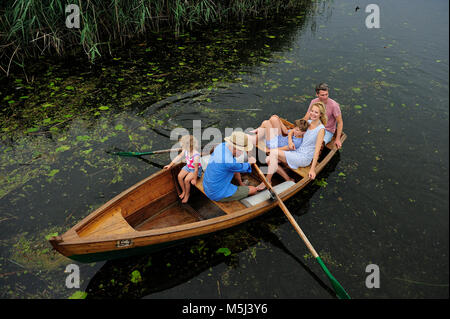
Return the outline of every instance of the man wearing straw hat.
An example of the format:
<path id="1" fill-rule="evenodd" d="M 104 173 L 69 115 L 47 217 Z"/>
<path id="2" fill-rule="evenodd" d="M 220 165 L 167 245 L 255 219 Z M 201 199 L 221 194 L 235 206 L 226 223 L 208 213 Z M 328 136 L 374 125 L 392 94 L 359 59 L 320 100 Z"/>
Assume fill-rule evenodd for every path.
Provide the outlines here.
<path id="1" fill-rule="evenodd" d="M 223 202 L 237 200 L 247 197 L 257 192 L 256 186 L 245 186 L 240 177 L 240 173 L 251 173 L 251 164 L 256 162 L 254 157 L 248 155 L 248 162 L 241 163 L 236 160 L 245 152 L 249 152 L 253 149 L 253 145 L 246 134 L 242 132 L 234 132 L 229 136 L 224 138 L 225 142 L 218 145 L 212 153 L 205 171 L 203 182 L 203 186 L 205 193 L 211 200 Z M 231 183 L 234 176 L 238 180 L 239 187 Z"/>

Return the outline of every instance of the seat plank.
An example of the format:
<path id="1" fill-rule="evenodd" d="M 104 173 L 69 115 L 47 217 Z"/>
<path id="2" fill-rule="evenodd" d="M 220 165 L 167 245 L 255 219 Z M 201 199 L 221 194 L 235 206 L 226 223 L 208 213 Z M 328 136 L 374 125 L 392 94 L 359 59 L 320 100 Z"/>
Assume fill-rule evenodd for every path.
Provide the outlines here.
<path id="1" fill-rule="evenodd" d="M 221 202 L 213 201 L 211 200 L 214 204 L 221 208 L 225 213 L 229 214 L 246 208 L 246 206 L 239 201 Z M 196 188 L 202 192 L 206 196 L 207 196 L 204 190 L 203 185 L 203 181 L 204 175 L 202 175 L 201 178 L 197 179 Z"/>

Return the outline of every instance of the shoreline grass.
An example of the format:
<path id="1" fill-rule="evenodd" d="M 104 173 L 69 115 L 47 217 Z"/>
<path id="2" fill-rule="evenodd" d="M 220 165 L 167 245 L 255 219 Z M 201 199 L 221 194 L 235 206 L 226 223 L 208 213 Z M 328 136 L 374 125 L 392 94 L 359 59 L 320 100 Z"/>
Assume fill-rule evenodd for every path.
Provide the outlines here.
<path id="1" fill-rule="evenodd" d="M 111 46 L 123 46 L 131 39 L 144 37 L 147 32 L 173 31 L 176 36 L 185 31 L 214 24 L 221 24 L 243 21 L 248 18 L 257 16 L 265 18 L 277 15 L 313 3 L 309 0 L 112 0 L 108 1 L 96 0 L 83 1 L 79 0 L 7 0 L 5 6 L 0 11 L 0 71 L 9 76 L 13 70 L 24 69 L 28 61 L 41 55 L 56 55 L 61 56 L 81 47 L 89 62 L 93 63 L 97 59 L 111 51 Z M 66 28 L 66 18 L 70 13 L 64 12 L 70 3 L 76 4 L 80 11 L 80 28 Z"/>

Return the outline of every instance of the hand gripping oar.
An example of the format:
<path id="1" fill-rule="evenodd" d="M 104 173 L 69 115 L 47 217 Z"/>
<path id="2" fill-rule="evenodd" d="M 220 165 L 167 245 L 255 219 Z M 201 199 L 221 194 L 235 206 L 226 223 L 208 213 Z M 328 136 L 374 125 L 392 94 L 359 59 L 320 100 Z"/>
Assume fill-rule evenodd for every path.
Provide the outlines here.
<path id="1" fill-rule="evenodd" d="M 338 298 L 343 299 L 351 299 L 347 292 L 333 276 L 327 268 L 323 262 L 320 257 L 311 244 L 291 214 L 281 199 L 271 186 L 267 181 L 264 175 L 259 168 L 255 163 L 253 166 L 260 177 L 273 196 L 278 200 L 278 204 L 292 225 L 305 243 L 307 247 L 313 256 L 319 264 L 329 279 L 335 291 Z"/>
<path id="2" fill-rule="evenodd" d="M 181 148 L 173 148 L 175 149 L 170 149 L 154 151 L 142 152 L 107 152 L 113 155 L 126 156 L 131 157 L 135 156 L 150 155 L 156 154 L 167 153 L 173 151 L 181 151 Z"/>

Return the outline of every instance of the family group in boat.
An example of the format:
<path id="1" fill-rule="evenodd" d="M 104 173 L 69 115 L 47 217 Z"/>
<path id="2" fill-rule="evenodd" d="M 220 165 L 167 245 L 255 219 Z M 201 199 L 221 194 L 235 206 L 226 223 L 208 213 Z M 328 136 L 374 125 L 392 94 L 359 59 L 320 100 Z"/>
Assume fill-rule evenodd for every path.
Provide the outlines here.
<path id="1" fill-rule="evenodd" d="M 213 201 L 223 202 L 239 200 L 257 193 L 266 187 L 263 182 L 257 186 L 246 185 L 242 180 L 240 173 L 251 173 L 251 164 L 256 163 L 256 159 L 248 153 L 263 139 L 269 156 L 267 158 L 268 170 L 266 178 L 270 184 L 274 174 L 278 173 L 286 180 L 292 180 L 280 164 L 286 165 L 293 169 L 310 166 L 308 177 L 315 180 L 316 174 L 316 167 L 322 147 L 330 142 L 334 136 L 334 146 L 338 149 L 342 147 L 341 137 L 343 126 L 342 116 L 339 104 L 329 97 L 329 89 L 327 84 L 319 83 L 315 89 L 317 97 L 311 101 L 308 110 L 303 118 L 295 121 L 295 125 L 292 129 L 288 129 L 277 115 L 273 115 L 267 120 L 263 121 L 259 127 L 248 134 L 241 132 L 234 132 L 215 148 L 209 159 L 207 167 L 204 171 L 203 188 L 206 195 Z M 198 149 L 198 143 L 192 135 L 185 135 L 179 140 L 183 151 L 169 164 L 163 169 L 169 169 L 184 157 L 187 163 L 177 176 L 182 191 L 179 196 L 183 203 L 187 203 L 189 198 L 191 185 L 196 185 L 197 179 L 201 177 L 203 170 L 201 162 L 201 155 Z M 248 155 L 246 161 L 236 160 L 244 155 Z M 231 183 L 234 177 L 238 185 Z"/>

